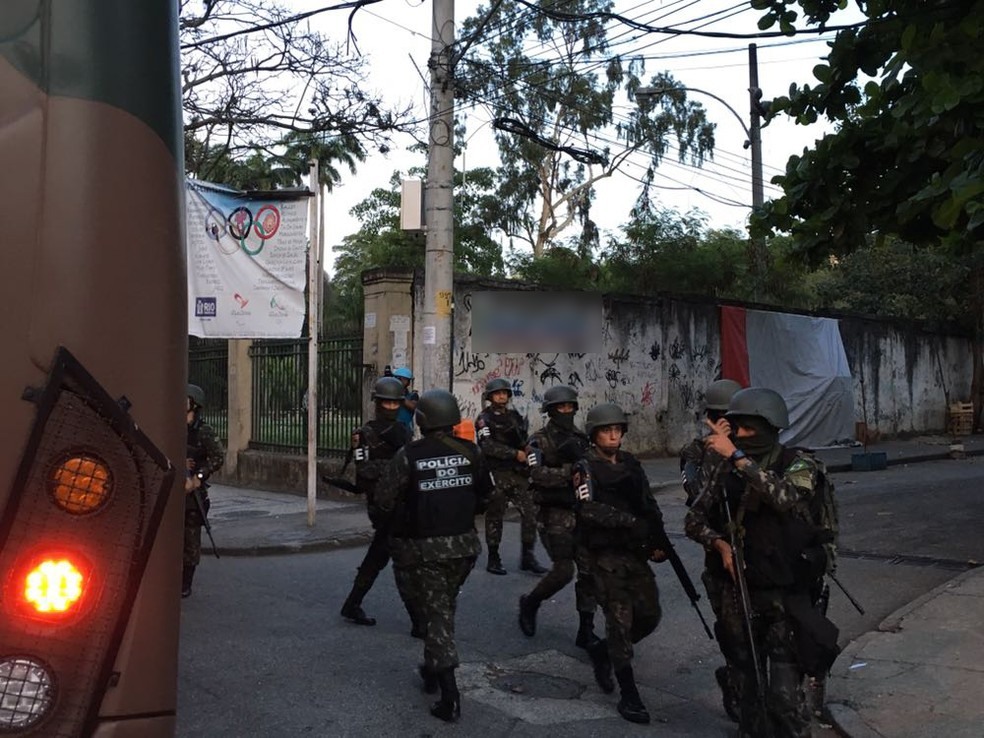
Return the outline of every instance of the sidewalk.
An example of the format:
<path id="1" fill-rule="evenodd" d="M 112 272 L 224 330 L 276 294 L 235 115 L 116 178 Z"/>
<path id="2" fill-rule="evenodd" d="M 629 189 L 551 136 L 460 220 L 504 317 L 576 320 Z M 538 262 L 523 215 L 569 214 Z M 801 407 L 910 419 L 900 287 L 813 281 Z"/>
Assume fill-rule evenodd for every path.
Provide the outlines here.
<path id="1" fill-rule="evenodd" d="M 941 734 L 955 738 L 984 735 L 984 568 L 968 571 L 906 606 L 882 622 L 877 629 L 848 644 L 832 669 L 827 698 L 832 718 L 845 734 L 858 738 L 903 738 Z M 315 525 L 308 527 L 307 499 L 302 496 L 214 485 L 209 489 L 212 502 L 210 517 L 220 556 L 243 556 L 307 552 L 367 544 L 372 535 L 362 497 L 341 493 L 315 502 Z M 944 436 L 923 436 L 868 445 L 868 453 L 884 453 L 890 466 L 951 458 L 951 438 Z M 678 460 L 672 457 L 641 460 L 655 494 L 682 494 Z M 860 446 L 818 449 L 817 454 L 831 473 L 850 471 L 853 455 L 865 451 Z M 984 434 L 960 438 L 966 456 L 984 455 Z"/>

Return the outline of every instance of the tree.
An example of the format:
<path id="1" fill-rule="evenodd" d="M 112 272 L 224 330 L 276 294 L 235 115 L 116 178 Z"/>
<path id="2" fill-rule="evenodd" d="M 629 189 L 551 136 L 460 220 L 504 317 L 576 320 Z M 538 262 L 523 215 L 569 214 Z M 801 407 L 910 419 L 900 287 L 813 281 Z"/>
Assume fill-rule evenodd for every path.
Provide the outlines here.
<path id="1" fill-rule="evenodd" d="M 871 232 L 891 233 L 917 245 L 942 242 L 963 250 L 979 242 L 984 234 L 984 133 L 980 113 L 984 106 L 984 57 L 979 53 L 984 21 L 984 2 L 955 3 L 936 0 L 887 1 L 857 3 L 869 21 L 859 28 L 839 31 L 825 63 L 815 66 L 814 75 L 820 84 L 798 86 L 772 103 L 771 115 L 786 113 L 801 123 L 812 123 L 823 115 L 837 124 L 837 131 L 824 137 L 815 148 L 789 160 L 785 174 L 774 181 L 783 188 L 784 196 L 766 206 L 760 226 L 793 232 L 804 249 L 822 257 L 830 253 L 843 254 L 860 247 Z M 754 6 L 769 9 L 759 26 L 765 28 L 780 19 L 785 31 L 798 16 L 792 7 L 801 4 L 809 24 L 824 24 L 841 2 L 837 0 L 755 0 Z"/>
<path id="2" fill-rule="evenodd" d="M 703 161 L 713 150 L 713 129 L 700 105 L 688 102 L 679 85 L 666 73 L 653 78 L 650 85 L 677 91 L 645 103 L 618 121 L 612 112 L 616 94 L 625 91 L 631 96 L 642 83 L 643 61 L 624 62 L 618 57 L 609 58 L 605 21 L 592 13 L 611 11 L 610 0 L 539 0 L 536 13 L 522 3 L 494 2 L 463 23 L 461 56 L 456 71 L 456 94 L 467 102 L 487 107 L 498 121 L 496 139 L 502 163 L 499 185 L 500 204 L 495 225 L 510 237 L 529 243 L 538 259 L 570 225 L 581 224 L 582 241 L 597 241 L 597 230 L 589 214 L 597 182 L 612 175 L 632 153 L 645 150 L 650 156 L 649 180 L 674 138 L 681 160 Z M 606 135 L 614 139 L 598 148 Z"/>
<path id="3" fill-rule="evenodd" d="M 358 232 L 347 235 L 335 249 L 337 255 L 330 299 L 333 307 L 339 311 L 354 310 L 361 312 L 362 296 L 361 273 L 368 269 L 380 267 L 405 268 L 424 268 L 425 244 L 423 233 L 400 230 L 400 198 L 401 172 L 394 172 L 387 188 L 378 188 L 351 210 L 351 214 L 359 219 L 361 226 Z M 460 173 L 455 173 L 454 230 L 454 262 L 456 271 L 495 277 L 505 276 L 501 247 L 491 236 L 491 229 L 486 225 L 488 209 L 499 206 L 494 186 L 496 174 L 488 167 L 468 170 L 466 181 Z M 411 171 L 411 176 L 421 174 L 421 170 Z"/>
<path id="4" fill-rule="evenodd" d="M 793 233 L 803 251 L 817 261 L 858 250 L 871 235 L 898 237 L 918 247 L 938 249 L 969 270 L 962 288 L 975 317 L 973 400 L 978 418 L 984 401 L 984 189 L 984 57 L 979 53 L 984 26 L 984 0 L 949 2 L 942 0 L 871 0 L 855 3 L 868 21 L 857 28 L 838 31 L 825 63 L 813 69 L 818 84 L 792 87 L 790 95 L 773 101 L 772 115 L 784 113 L 805 124 L 824 116 L 837 124 L 837 131 L 824 137 L 813 150 L 789 160 L 785 174 L 774 181 L 784 189 L 784 196 L 768 204 L 752 224 L 755 231 L 783 230 Z M 778 22 L 783 30 L 791 33 L 802 9 L 807 24 L 824 25 L 847 0 L 752 0 L 755 7 L 766 11 L 759 25 L 764 29 Z"/>
<path id="5" fill-rule="evenodd" d="M 356 163 L 364 161 L 368 145 L 387 151 L 390 134 L 408 126 L 409 109 L 387 110 L 378 95 L 364 89 L 364 60 L 344 50 L 307 26 L 306 19 L 322 10 L 296 15 L 277 3 L 254 0 L 180 0 L 181 72 L 187 173 L 199 179 L 216 181 L 249 190 L 299 184 L 308 170 L 307 161 L 313 157 L 321 161 L 322 183 L 330 187 L 341 179 L 333 162 L 339 162 L 353 171 Z"/>

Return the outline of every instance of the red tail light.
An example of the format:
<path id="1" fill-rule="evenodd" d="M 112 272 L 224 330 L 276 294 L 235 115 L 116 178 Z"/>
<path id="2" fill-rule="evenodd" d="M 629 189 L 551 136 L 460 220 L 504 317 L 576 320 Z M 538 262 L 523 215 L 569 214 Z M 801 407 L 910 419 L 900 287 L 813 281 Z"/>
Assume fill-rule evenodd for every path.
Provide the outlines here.
<path id="1" fill-rule="evenodd" d="M 37 417 L 0 522 L 0 735 L 60 737 L 88 734 L 94 726 L 105 691 L 112 682 L 112 668 L 163 512 L 175 471 L 167 460 L 136 426 L 125 409 L 130 403 L 114 400 L 65 349 L 60 349 L 45 389 L 24 394 L 37 404 Z"/>

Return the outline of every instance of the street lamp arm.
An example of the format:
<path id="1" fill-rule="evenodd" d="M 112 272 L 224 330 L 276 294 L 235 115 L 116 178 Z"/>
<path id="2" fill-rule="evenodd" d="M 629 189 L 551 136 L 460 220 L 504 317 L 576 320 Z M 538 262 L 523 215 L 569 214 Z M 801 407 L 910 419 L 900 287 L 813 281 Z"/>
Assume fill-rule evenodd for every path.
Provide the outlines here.
<path id="1" fill-rule="evenodd" d="M 636 90 L 635 95 L 636 99 L 650 97 L 655 97 L 676 90 L 699 93 L 715 99 L 727 108 L 735 117 L 742 127 L 749 141 L 752 141 L 752 134 L 748 126 L 742 117 L 729 103 L 719 96 L 711 92 L 702 89 L 689 87 L 675 87 L 671 88 L 653 87 L 641 87 Z"/>

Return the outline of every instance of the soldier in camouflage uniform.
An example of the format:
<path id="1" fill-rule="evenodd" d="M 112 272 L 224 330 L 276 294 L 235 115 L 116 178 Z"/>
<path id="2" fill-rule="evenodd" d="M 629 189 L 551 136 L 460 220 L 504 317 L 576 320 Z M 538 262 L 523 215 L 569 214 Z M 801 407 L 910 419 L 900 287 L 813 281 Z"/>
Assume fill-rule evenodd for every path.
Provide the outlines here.
<path id="1" fill-rule="evenodd" d="M 375 625 L 375 618 L 367 616 L 362 607 L 362 601 L 389 560 L 390 519 L 378 510 L 375 499 L 378 482 L 384 466 L 412 437 L 412 433 L 397 418 L 398 412 L 404 401 L 405 389 L 396 377 L 382 377 L 375 382 L 372 395 L 375 406 L 375 418 L 353 432 L 351 443 L 352 455 L 356 464 L 356 486 L 358 493 L 365 494 L 368 514 L 374 530 L 374 535 L 362 563 L 359 567 L 352 588 L 341 609 L 341 616 L 354 623 L 369 626 Z M 411 619 L 413 637 L 423 638 L 425 631 L 423 620 L 413 607 L 408 597 L 404 596 L 405 586 L 397 575 L 397 586 Z"/>
<path id="2" fill-rule="evenodd" d="M 575 427 L 574 419 L 578 406 L 576 389 L 566 385 L 556 385 L 545 391 L 542 410 L 549 416 L 548 424 L 531 436 L 527 450 L 528 462 L 535 500 L 538 505 L 538 526 L 542 541 L 554 565 L 530 593 L 519 598 L 519 627 L 526 636 L 534 636 L 536 631 L 536 616 L 541 603 L 553 596 L 577 576 L 575 587 L 576 606 L 579 616 L 579 627 L 575 642 L 578 647 L 586 648 L 599 640 L 592 629 L 596 602 L 586 561 L 577 549 L 575 535 L 574 491 L 571 481 L 572 465 L 581 458 L 589 445 L 588 438 Z"/>
<path id="3" fill-rule="evenodd" d="M 187 441 L 183 561 L 181 597 L 191 596 L 194 575 L 201 556 L 201 530 L 204 520 L 194 496 L 196 489 L 206 515 L 209 507 L 207 479 L 223 465 L 224 452 L 211 426 L 204 422 L 201 413 L 205 403 L 205 392 L 196 385 L 188 384 L 187 389 Z"/>
<path id="4" fill-rule="evenodd" d="M 811 512 L 820 472 L 817 460 L 805 453 L 784 448 L 778 441 L 779 429 L 788 426 L 788 412 L 782 397 L 768 389 L 752 388 L 739 391 L 731 399 L 726 419 L 708 424 L 712 431 L 704 445 L 722 459 L 708 483 L 708 487 L 687 513 L 685 524 L 686 535 L 705 546 L 710 576 L 704 579 L 720 583 L 717 637 L 728 662 L 734 665 L 740 704 L 740 734 L 809 737 L 811 718 L 801 686 L 805 672 L 814 675 L 826 673 L 837 654 L 837 628 L 812 606 L 811 589 L 827 564 L 823 546 Z M 729 540 L 733 532 L 744 557 L 744 572 L 752 612 L 744 613 L 735 584 L 735 559 Z M 754 643 L 761 671 L 756 673 L 750 644 Z M 755 640 L 747 639 L 749 627 Z"/>
<path id="5" fill-rule="evenodd" d="M 680 464 L 687 507 L 692 506 L 719 464 L 725 460 L 705 447 L 705 437 L 699 437 L 684 446 L 680 452 Z M 710 384 L 705 393 L 705 418 L 713 424 L 718 422 L 727 412 L 731 397 L 742 388 L 738 382 L 728 379 L 720 379 Z M 722 604 L 722 597 L 731 591 L 725 586 L 729 584 L 727 576 L 716 563 L 716 559 L 705 566 L 702 577 L 710 603 L 717 619 L 721 619 L 721 611 L 728 603 Z M 727 653 L 725 653 L 726 664 L 715 669 L 715 677 L 722 692 L 722 702 L 727 715 L 736 723 L 739 718 L 739 703 L 735 685 L 737 678 L 733 665 L 727 663 Z M 717 557 L 716 553 L 708 552 L 707 557 Z"/>
<path id="6" fill-rule="evenodd" d="M 662 516 L 642 466 L 634 456 L 619 449 L 629 424 L 620 406 L 605 402 L 588 412 L 585 430 L 593 445 L 574 467 L 573 480 L 577 497 L 577 531 L 593 577 L 595 591 L 605 616 L 607 637 L 588 648 L 599 685 L 605 693 L 615 690 L 611 678 L 612 668 L 620 688 L 619 712 L 627 721 L 643 724 L 650 723 L 650 716 L 640 697 L 631 663 L 633 646 L 655 630 L 661 619 L 658 588 L 648 562 L 666 560 L 666 553 L 652 547 L 652 530 L 663 530 Z"/>
<path id="7" fill-rule="evenodd" d="M 528 423 L 515 409 L 509 407 L 512 389 L 508 379 L 494 378 L 486 384 L 483 399 L 490 403 L 478 417 L 475 424 L 477 440 L 495 480 L 495 492 L 485 514 L 485 537 L 488 550 L 487 571 L 497 575 L 506 575 L 499 552 L 502 535 L 503 517 L 508 503 L 512 502 L 520 511 L 522 551 L 520 569 L 541 575 L 547 571 L 535 558 L 534 551 L 536 536 L 536 508 L 529 485 L 526 450 Z"/>
<path id="8" fill-rule="evenodd" d="M 451 429 L 461 421 L 460 409 L 454 396 L 444 390 L 428 390 L 421 395 L 414 415 L 423 437 L 400 450 L 383 471 L 376 496 L 377 507 L 385 514 L 393 515 L 391 547 L 394 568 L 405 573 L 412 590 L 414 604 L 420 607 L 426 621 L 424 660 L 420 672 L 427 693 L 441 692 L 441 698 L 431 706 L 431 714 L 450 723 L 460 717 L 460 698 L 454 672 L 459 663 L 454 637 L 456 598 L 482 549 L 473 518 L 485 509 L 492 494 L 492 482 L 478 447 L 474 443 L 454 437 Z"/>

